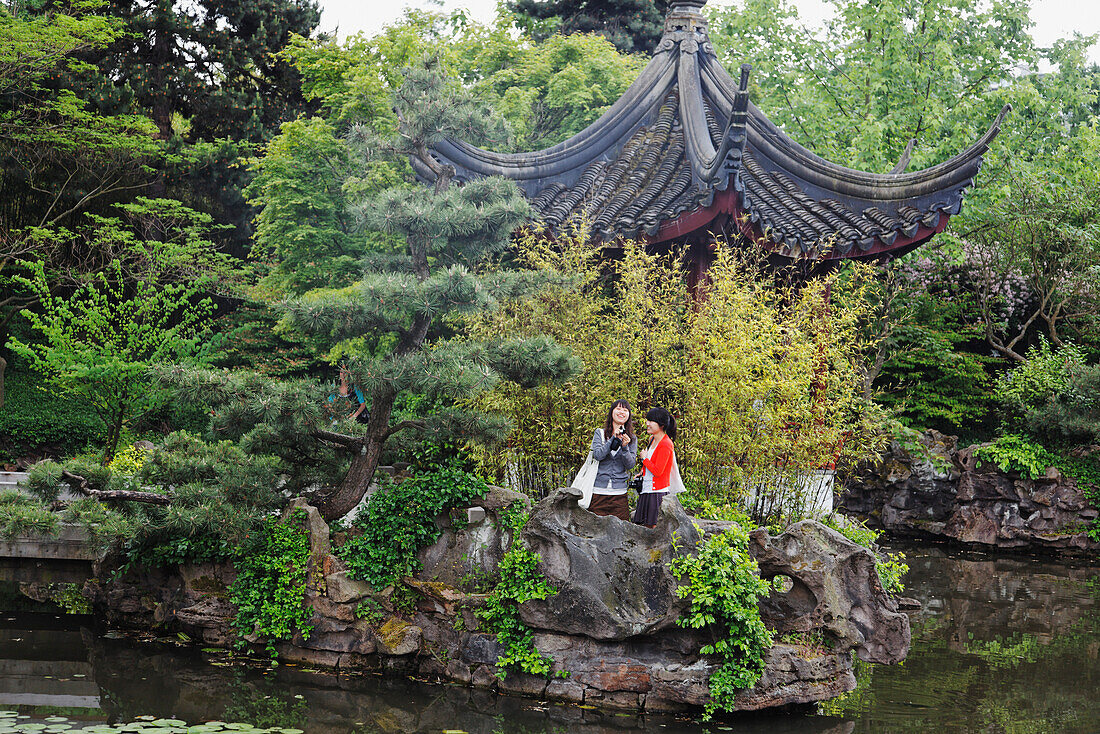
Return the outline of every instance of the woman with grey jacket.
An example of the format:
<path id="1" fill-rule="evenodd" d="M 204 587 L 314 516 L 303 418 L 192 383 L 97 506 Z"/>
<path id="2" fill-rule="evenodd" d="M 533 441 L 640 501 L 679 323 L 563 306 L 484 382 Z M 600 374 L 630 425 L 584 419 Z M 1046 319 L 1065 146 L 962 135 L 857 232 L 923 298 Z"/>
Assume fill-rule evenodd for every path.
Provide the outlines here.
<path id="1" fill-rule="evenodd" d="M 603 428 L 595 430 L 591 447 L 592 457 L 598 464 L 589 510 L 598 515 L 613 515 L 625 521 L 629 520 L 627 493 L 629 478 L 637 458 L 638 442 L 634 429 L 630 404 L 624 399 L 619 399 L 611 405 Z"/>

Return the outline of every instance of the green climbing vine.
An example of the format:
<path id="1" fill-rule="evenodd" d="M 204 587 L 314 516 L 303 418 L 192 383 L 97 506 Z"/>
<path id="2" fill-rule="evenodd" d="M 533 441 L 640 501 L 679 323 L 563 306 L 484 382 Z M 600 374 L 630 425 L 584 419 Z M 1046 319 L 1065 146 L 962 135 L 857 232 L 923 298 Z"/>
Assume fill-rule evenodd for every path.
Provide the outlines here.
<path id="1" fill-rule="evenodd" d="M 343 560 L 352 576 L 370 582 L 377 590 L 398 582 L 405 576 L 414 576 L 419 570 L 418 551 L 438 539 L 441 533 L 434 520 L 437 516 L 456 507 L 467 505 L 473 499 L 484 495 L 490 490 L 483 481 L 468 473 L 452 467 L 446 467 L 410 478 L 399 484 L 386 483 L 370 498 L 366 507 L 346 531 L 346 540 L 334 548 L 335 554 Z"/>
<path id="2" fill-rule="evenodd" d="M 737 692 L 756 683 L 764 670 L 766 653 L 773 646 L 773 637 L 760 616 L 758 600 L 769 593 L 771 584 L 760 578 L 758 565 L 748 552 L 748 533 L 736 524 L 700 544 L 698 555 L 676 558 L 671 564 L 671 571 L 684 582 L 677 590 L 678 597 L 691 599 L 690 609 L 677 622 L 681 627 L 715 629 L 716 641 L 701 648 L 700 653 L 717 656 L 719 665 L 709 679 L 710 697 L 705 709 L 705 718 L 709 719 L 716 710 L 732 711 Z"/>
<path id="3" fill-rule="evenodd" d="M 258 531 L 249 535 L 235 564 L 237 575 L 229 590 L 229 600 L 238 608 L 233 625 L 240 636 L 253 635 L 260 637 L 274 658 L 274 641 L 289 639 L 297 630 L 307 640 L 312 630 L 310 609 L 305 603 L 310 548 L 308 532 L 297 523 L 306 513 L 296 509 L 284 523 L 275 517 L 266 519 Z"/>
<path id="4" fill-rule="evenodd" d="M 557 591 L 537 569 L 539 556 L 519 542 L 519 536 L 529 516 L 522 507 L 512 506 L 502 512 L 501 521 L 510 534 L 511 542 L 499 565 L 500 581 L 476 616 L 486 623 L 487 631 L 495 633 L 504 650 L 497 663 L 498 674 L 502 679 L 510 668 L 534 675 L 551 676 L 553 660 L 538 651 L 534 644 L 533 633 L 520 619 L 519 605 L 533 599 L 546 599 Z M 563 670 L 556 675 L 568 675 Z"/>

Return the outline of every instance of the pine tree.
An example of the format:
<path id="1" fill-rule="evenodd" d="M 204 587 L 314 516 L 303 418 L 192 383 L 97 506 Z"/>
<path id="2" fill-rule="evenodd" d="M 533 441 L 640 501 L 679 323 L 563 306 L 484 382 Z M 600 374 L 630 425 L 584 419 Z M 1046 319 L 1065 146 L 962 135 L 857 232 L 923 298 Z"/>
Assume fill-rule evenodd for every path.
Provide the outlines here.
<path id="1" fill-rule="evenodd" d="M 669 5 L 669 0 L 509 0 L 508 7 L 532 33 L 536 40 L 542 40 L 555 30 L 563 34 L 582 33 L 594 33 L 606 37 L 622 53 L 652 53 L 662 34 L 664 15 Z"/>
<path id="2" fill-rule="evenodd" d="M 530 292 L 552 277 L 529 271 L 473 270 L 509 247 L 512 231 L 526 222 L 531 209 L 514 183 L 502 178 L 484 178 L 456 185 L 453 170 L 432 159 L 429 148 L 445 137 L 490 140 L 503 133 L 503 126 L 475 104 L 469 94 L 446 83 L 437 59 L 430 59 L 421 67 L 410 69 L 394 100 L 400 122 L 396 134 L 386 139 L 364 129 L 352 131 L 351 144 L 365 159 L 384 157 L 411 158 L 434 184 L 390 189 L 356 207 L 362 225 L 404 241 L 404 247 L 366 259 L 363 278 L 349 287 L 316 290 L 284 305 L 286 323 L 340 345 L 354 381 L 366 394 L 370 412 L 366 425 L 334 419 L 325 409 L 326 387 L 308 380 L 274 382 L 260 375 L 166 370 L 161 375 L 189 394 L 216 403 L 214 430 L 219 437 L 239 438 L 244 449 L 280 454 L 290 473 L 287 488 L 293 491 L 317 483 L 330 487 L 313 499 L 327 520 L 342 517 L 360 502 L 379 464 L 384 447 L 398 440 L 500 440 L 510 427 L 504 418 L 468 408 L 469 399 L 505 379 L 527 387 L 572 376 L 579 362 L 549 337 L 475 342 L 455 330 L 457 316 L 496 309 L 502 302 Z M 401 395 L 416 395 L 397 415 L 394 406 Z"/>
<path id="3" fill-rule="evenodd" d="M 190 141 L 228 138 L 260 142 L 283 121 L 294 117 L 304 105 L 294 67 L 277 56 L 290 40 L 291 34 L 310 35 L 321 17 L 315 0 L 238 0 L 228 3 L 217 0 L 199 0 L 181 5 L 171 0 L 109 0 L 104 13 L 123 20 L 127 34 L 93 60 L 104 74 L 98 96 L 101 105 L 130 105 L 149 112 L 165 140 L 175 134 L 173 115 L 178 115 L 190 125 L 187 136 Z"/>

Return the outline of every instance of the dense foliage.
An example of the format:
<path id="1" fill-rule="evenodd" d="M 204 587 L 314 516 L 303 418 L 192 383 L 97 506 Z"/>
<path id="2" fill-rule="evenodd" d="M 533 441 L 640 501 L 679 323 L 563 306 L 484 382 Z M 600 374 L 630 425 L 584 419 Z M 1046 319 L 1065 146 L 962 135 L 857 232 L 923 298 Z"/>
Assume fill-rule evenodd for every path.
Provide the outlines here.
<path id="1" fill-rule="evenodd" d="M 521 336 L 548 333 L 582 359 L 583 371 L 563 385 L 523 390 L 504 384 L 476 399 L 476 407 L 507 413 L 518 424 L 528 423 L 520 445 L 480 454 L 486 472 L 500 471 L 511 450 L 545 463 L 579 464 L 584 453 L 566 454 L 586 447 L 593 427 L 602 424 L 607 405 L 620 396 L 631 400 L 637 419 L 653 404 L 668 407 L 684 428 L 676 443 L 681 470 L 693 490 L 718 504 L 743 499 L 752 486 L 764 486 L 775 495 L 795 486 L 794 477 L 835 463 L 851 463 L 874 451 L 882 440 L 877 431 L 877 409 L 862 392 L 860 322 L 867 310 L 863 279 L 812 281 L 797 289 L 777 284 L 722 243 L 710 271 L 705 300 L 696 304 L 687 292 L 676 259 L 648 254 L 635 243 L 625 243 L 623 259 L 603 261 L 598 247 L 582 240 L 550 242 L 532 233 L 521 240 L 518 255 L 533 268 L 572 276 L 567 286 L 549 285 L 534 298 L 513 301 L 502 311 L 470 320 L 472 335 L 503 334 Z M 803 494 L 793 489 L 786 501 L 760 513 L 801 518 Z"/>
<path id="2" fill-rule="evenodd" d="M 751 686 L 760 678 L 765 666 L 765 657 L 773 642 L 773 636 L 760 617 L 758 601 L 769 593 L 772 584 L 760 578 L 758 566 L 748 551 L 748 532 L 739 526 L 731 526 L 701 543 L 697 554 L 679 557 L 671 563 L 672 573 L 683 577 L 683 583 L 677 590 L 678 597 L 690 599 L 690 609 L 676 622 L 682 627 L 713 630 L 714 641 L 702 647 L 701 653 L 715 656 L 719 664 L 709 679 L 710 696 L 705 709 L 707 719 L 717 710 L 733 711 L 736 693 Z"/>
<path id="3" fill-rule="evenodd" d="M 465 508 L 472 499 L 485 495 L 490 490 L 484 482 L 469 474 L 453 468 L 441 468 L 432 472 L 420 474 L 396 484 L 387 479 L 367 501 L 347 530 L 346 540 L 334 548 L 336 555 L 342 559 L 353 577 L 366 580 L 377 590 L 399 583 L 404 577 L 416 575 L 419 570 L 418 551 L 437 540 L 441 532 L 435 521 L 438 516 L 457 508 Z"/>
<path id="4" fill-rule="evenodd" d="M 524 546 L 519 536 L 528 518 L 522 507 L 512 506 L 502 513 L 501 520 L 510 537 L 510 544 L 499 565 L 500 580 L 477 613 L 488 631 L 496 634 L 498 643 L 505 648 L 497 662 L 497 674 L 503 678 L 511 668 L 528 674 L 550 677 L 554 661 L 535 648 L 533 631 L 521 621 L 519 610 L 520 604 L 535 599 L 545 599 L 557 592 L 538 570 L 539 555 Z M 568 674 L 560 670 L 556 675 L 563 676 Z"/>
<path id="5" fill-rule="evenodd" d="M 534 38 L 541 39 L 552 33 L 570 34 L 581 33 L 595 33 L 610 40 L 619 51 L 651 53 L 660 39 L 665 13 L 671 3 L 667 0 L 602 0 L 595 2 L 588 0 L 509 0 L 508 6 L 516 15 L 520 25 L 526 28 Z"/>
<path id="6" fill-rule="evenodd" d="M 304 601 L 308 577 L 310 548 L 308 531 L 298 525 L 305 512 L 295 511 L 285 521 L 268 517 L 253 536 L 246 536 L 242 551 L 235 561 L 236 577 L 228 591 L 230 601 L 238 608 L 233 623 L 236 630 L 242 637 L 255 636 L 262 640 L 274 658 L 274 642 L 291 638 L 296 632 L 307 640 L 312 630 L 310 619 L 313 613 Z"/>

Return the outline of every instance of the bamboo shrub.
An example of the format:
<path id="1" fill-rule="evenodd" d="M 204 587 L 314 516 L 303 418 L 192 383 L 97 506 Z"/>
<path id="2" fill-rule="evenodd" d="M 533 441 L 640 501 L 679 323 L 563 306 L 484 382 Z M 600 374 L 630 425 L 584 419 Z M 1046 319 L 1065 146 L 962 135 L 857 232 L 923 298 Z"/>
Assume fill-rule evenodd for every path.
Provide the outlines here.
<path id="1" fill-rule="evenodd" d="M 649 254 L 639 242 L 623 242 L 620 257 L 609 257 L 580 230 L 552 240 L 533 230 L 519 238 L 519 260 L 528 267 L 555 271 L 572 278 L 468 323 L 472 338 L 547 333 L 583 360 L 583 370 L 566 384 L 522 391 L 503 384 L 478 398 L 476 407 L 508 414 L 517 428 L 502 449 L 474 453 L 486 472 L 502 480 L 509 461 L 554 466 L 578 467 L 587 451 L 593 430 L 603 423 L 609 403 L 622 396 L 632 403 L 641 434 L 645 410 L 654 405 L 666 406 L 676 417 L 681 430 L 676 445 L 681 471 L 693 497 L 717 504 L 742 503 L 751 493 L 768 498 L 779 519 L 798 519 L 807 472 L 874 454 L 880 446 L 877 410 L 861 395 L 859 326 L 866 313 L 866 271 L 839 283 L 830 277 L 786 286 L 739 258 L 732 246 L 721 244 L 700 298 L 692 299 L 685 286 L 681 264 L 674 256 Z"/>

